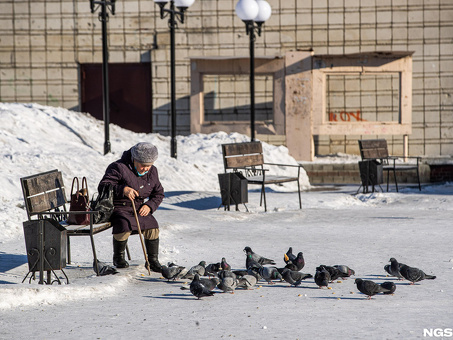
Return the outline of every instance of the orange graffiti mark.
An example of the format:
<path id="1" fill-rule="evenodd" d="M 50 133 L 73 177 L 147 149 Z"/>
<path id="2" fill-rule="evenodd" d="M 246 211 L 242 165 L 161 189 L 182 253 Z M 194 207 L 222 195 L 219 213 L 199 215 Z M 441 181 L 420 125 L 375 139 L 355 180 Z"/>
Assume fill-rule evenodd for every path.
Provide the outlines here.
<path id="1" fill-rule="evenodd" d="M 354 112 L 350 112 L 342 111 L 340 113 L 336 113 L 330 112 L 329 115 L 329 121 L 334 122 L 342 121 L 343 122 L 358 121 L 366 121 L 361 117 L 361 113 L 358 109 L 354 114 Z"/>

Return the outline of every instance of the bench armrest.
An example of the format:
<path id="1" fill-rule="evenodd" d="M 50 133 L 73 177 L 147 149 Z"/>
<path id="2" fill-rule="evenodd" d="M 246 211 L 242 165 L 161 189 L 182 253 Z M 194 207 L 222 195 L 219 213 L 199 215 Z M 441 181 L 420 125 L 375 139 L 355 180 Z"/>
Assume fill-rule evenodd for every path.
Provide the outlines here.
<path id="1" fill-rule="evenodd" d="M 303 169 L 303 165 L 301 164 L 296 164 L 298 165 L 292 164 L 288 164 L 272 163 L 265 163 L 267 162 L 264 163 L 262 164 L 277 166 L 294 167 L 300 167 L 298 168 L 302 167 Z"/>

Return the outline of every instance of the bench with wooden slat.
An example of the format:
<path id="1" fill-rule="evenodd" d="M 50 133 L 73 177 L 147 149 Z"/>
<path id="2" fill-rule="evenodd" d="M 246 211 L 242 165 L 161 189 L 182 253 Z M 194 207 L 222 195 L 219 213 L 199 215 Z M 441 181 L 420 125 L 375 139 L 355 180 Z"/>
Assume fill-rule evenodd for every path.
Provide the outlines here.
<path id="1" fill-rule="evenodd" d="M 397 193 L 398 191 L 397 171 L 416 171 L 419 189 L 421 192 L 421 186 L 419 172 L 419 165 L 421 158 L 416 156 L 409 157 L 389 155 L 387 143 L 385 139 L 372 139 L 368 140 L 358 140 L 360 152 L 362 160 L 380 160 L 383 165 L 383 171 L 387 171 L 387 191 L 389 191 L 389 175 L 391 171 L 393 174 Z M 403 159 L 408 158 L 416 159 L 416 164 L 402 164 L 395 162 L 399 159 Z"/>
<path id="2" fill-rule="evenodd" d="M 222 152 L 225 172 L 231 171 L 240 172 L 245 176 L 249 184 L 260 185 L 261 187 L 260 207 L 264 201 L 265 212 L 267 210 L 266 198 L 265 191 L 265 185 L 270 184 L 277 184 L 289 182 L 297 182 L 299 202 L 300 209 L 302 208 L 300 188 L 300 171 L 302 165 L 279 164 L 273 163 L 265 163 L 263 153 L 261 142 L 247 142 L 243 143 L 236 143 L 222 144 Z M 270 169 L 265 169 L 263 165 L 275 166 L 292 167 L 297 168 L 297 176 L 286 176 L 270 175 L 267 173 Z"/>
<path id="3" fill-rule="evenodd" d="M 68 263 L 71 263 L 70 244 L 70 236 L 90 236 L 94 262 L 97 263 L 97 257 L 94 239 L 94 235 L 111 228 L 110 222 L 93 224 L 93 216 L 97 212 L 70 212 L 66 210 L 66 203 L 69 203 L 66 199 L 65 190 L 61 172 L 56 170 L 25 177 L 20 179 L 28 218 L 28 220 L 50 217 L 55 219 L 67 230 L 67 241 Z M 72 225 L 67 223 L 66 219 L 69 214 L 85 214 L 90 213 L 90 224 L 84 225 Z M 98 266 L 95 266 L 99 276 Z"/>

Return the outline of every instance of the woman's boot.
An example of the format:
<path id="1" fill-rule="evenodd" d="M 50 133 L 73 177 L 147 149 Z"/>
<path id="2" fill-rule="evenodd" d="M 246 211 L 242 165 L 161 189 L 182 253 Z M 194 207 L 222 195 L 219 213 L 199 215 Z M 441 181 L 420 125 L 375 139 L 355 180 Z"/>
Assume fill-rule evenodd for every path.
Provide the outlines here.
<path id="1" fill-rule="evenodd" d="M 159 243 L 159 238 L 152 240 L 145 239 L 145 244 L 147 252 L 148 260 L 148 261 L 150 265 L 150 270 L 161 273 L 160 272 L 162 271 L 161 264 L 160 264 L 158 259 Z"/>
<path id="2" fill-rule="evenodd" d="M 129 267 L 129 263 L 125 260 L 125 252 L 127 244 L 127 240 L 123 241 L 119 241 L 114 238 L 113 239 L 113 265 L 117 267 L 118 268 L 125 268 Z"/>

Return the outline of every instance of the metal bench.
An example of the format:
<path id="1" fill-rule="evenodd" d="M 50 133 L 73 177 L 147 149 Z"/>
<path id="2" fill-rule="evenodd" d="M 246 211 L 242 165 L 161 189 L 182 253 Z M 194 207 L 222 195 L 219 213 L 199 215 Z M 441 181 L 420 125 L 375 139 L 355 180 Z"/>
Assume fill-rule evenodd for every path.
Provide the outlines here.
<path id="1" fill-rule="evenodd" d="M 381 160 L 383 167 L 383 171 L 387 171 L 387 193 L 389 190 L 389 175 L 391 171 L 393 174 L 397 193 L 398 189 L 397 172 L 404 171 L 416 171 L 419 190 L 421 191 L 419 168 L 421 157 L 415 156 L 412 157 L 408 156 L 399 156 L 389 155 L 386 139 L 371 139 L 369 140 L 358 140 L 360 152 L 362 160 Z M 408 158 L 416 159 L 416 164 L 402 163 L 397 163 L 397 159 L 405 159 Z"/>
<path id="2" fill-rule="evenodd" d="M 265 163 L 264 160 L 262 146 L 261 142 L 246 142 L 244 143 L 236 143 L 222 144 L 222 150 L 225 174 L 229 171 L 237 172 L 241 172 L 247 180 L 249 184 L 261 186 L 260 207 L 264 201 L 264 205 L 265 211 L 267 211 L 265 185 L 272 184 L 278 184 L 288 182 L 297 182 L 299 202 L 300 209 L 302 209 L 300 186 L 300 170 L 303 165 L 297 165 L 270 163 Z M 264 168 L 264 165 L 272 166 L 291 167 L 297 168 L 297 176 L 292 177 L 288 176 L 282 176 L 266 174 L 270 170 Z"/>
<path id="3" fill-rule="evenodd" d="M 50 171 L 26 177 L 20 179 L 28 218 L 29 222 L 35 218 L 39 220 L 48 217 L 58 221 L 59 224 L 67 230 L 67 262 L 71 264 L 70 245 L 70 237 L 77 236 L 89 236 L 91 241 L 94 263 L 97 263 L 97 257 L 94 239 L 94 235 L 111 228 L 111 222 L 97 224 L 93 224 L 93 215 L 97 212 L 72 212 L 66 211 L 66 198 L 62 175 L 60 171 L 56 170 Z M 66 219 L 69 214 L 86 214 L 90 214 L 90 224 L 84 225 L 72 225 L 67 223 Z M 95 267 L 97 275 L 99 275 L 99 270 L 97 264 Z M 127 251 L 130 260 L 129 249 Z"/>

